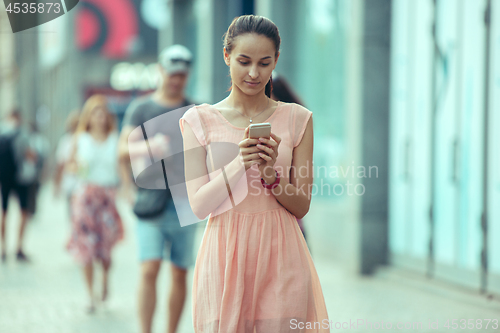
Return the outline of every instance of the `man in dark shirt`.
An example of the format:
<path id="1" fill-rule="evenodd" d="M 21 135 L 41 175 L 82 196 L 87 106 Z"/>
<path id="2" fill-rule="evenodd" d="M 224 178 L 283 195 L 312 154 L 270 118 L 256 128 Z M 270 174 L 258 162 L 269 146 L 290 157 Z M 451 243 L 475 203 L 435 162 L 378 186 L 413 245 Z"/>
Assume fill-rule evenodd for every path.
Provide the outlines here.
<path id="1" fill-rule="evenodd" d="M 190 105 L 184 94 L 192 56 L 188 49 L 180 45 L 174 45 L 161 52 L 159 59 L 159 68 L 163 80 L 156 91 L 152 94 L 134 101 L 126 112 L 120 138 L 119 151 L 121 159 L 131 159 L 133 172 L 136 159 L 144 159 L 146 166 L 150 161 L 150 153 L 159 155 L 168 156 L 169 147 L 182 147 L 182 137 L 179 126 L 179 119 L 181 115 L 171 121 L 149 121 L 155 118 L 162 119 L 165 113 Z M 168 332 L 172 333 L 176 331 L 186 297 L 186 281 L 187 269 L 194 264 L 194 240 L 196 229 L 195 225 L 181 227 L 171 195 L 165 209 L 158 215 L 146 218 L 138 218 L 137 227 L 139 254 L 139 258 L 141 262 L 141 274 L 139 290 L 139 313 L 142 333 L 150 333 L 156 300 L 156 281 L 163 257 L 163 253 L 166 245 L 170 248 L 171 272 L 172 281 L 168 306 L 169 310 Z M 144 144 L 144 135 L 147 127 L 149 148 Z M 138 194 L 147 196 L 149 190 L 139 189 Z M 181 158 L 179 167 L 183 169 L 183 159 Z M 154 137 L 148 136 L 151 132 L 155 133 Z"/>
<path id="2" fill-rule="evenodd" d="M 9 198 L 11 192 L 15 192 L 18 197 L 21 210 L 21 220 L 18 238 L 17 252 L 16 256 L 18 261 L 28 262 L 29 260 L 23 250 L 23 243 L 25 230 L 30 214 L 28 208 L 28 186 L 23 184 L 23 176 L 26 174 L 22 168 L 24 161 L 36 161 L 38 155 L 29 147 L 29 135 L 21 125 L 22 122 L 20 110 L 14 110 L 4 122 L 0 122 L 0 182 L 2 202 L 2 211 L 0 225 L 1 233 L 0 237 L 1 249 L 1 259 L 3 263 L 7 260 L 6 249 L 6 228 Z"/>

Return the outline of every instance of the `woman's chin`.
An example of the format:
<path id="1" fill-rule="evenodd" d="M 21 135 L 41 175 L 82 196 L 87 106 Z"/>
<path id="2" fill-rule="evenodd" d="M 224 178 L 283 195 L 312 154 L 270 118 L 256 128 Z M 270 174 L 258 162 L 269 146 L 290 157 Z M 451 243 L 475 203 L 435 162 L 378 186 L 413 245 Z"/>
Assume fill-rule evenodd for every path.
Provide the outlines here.
<path id="1" fill-rule="evenodd" d="M 246 95 L 250 96 L 254 96 L 260 94 L 263 90 L 264 89 L 259 89 L 244 87 L 245 88 L 239 87 L 238 87 L 240 91 Z"/>

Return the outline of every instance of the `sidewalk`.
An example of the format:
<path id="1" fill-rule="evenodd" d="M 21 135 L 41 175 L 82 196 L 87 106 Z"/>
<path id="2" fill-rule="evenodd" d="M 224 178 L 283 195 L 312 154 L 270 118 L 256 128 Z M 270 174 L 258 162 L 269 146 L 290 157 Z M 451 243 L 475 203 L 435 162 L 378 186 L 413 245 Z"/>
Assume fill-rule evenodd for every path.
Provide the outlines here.
<path id="1" fill-rule="evenodd" d="M 27 226 L 26 251 L 34 262 L 29 264 L 16 263 L 14 256 L 15 240 L 18 227 L 17 217 L 13 214 L 17 209 L 12 210 L 8 225 L 8 262 L 0 266 L 0 333 L 139 333 L 136 305 L 139 266 L 137 259 L 134 220 L 129 207 L 119 204 L 126 230 L 126 238 L 115 250 L 110 283 L 110 300 L 105 308 L 99 308 L 95 315 L 85 314 L 86 296 L 83 275 L 64 248 L 70 230 L 64 201 L 53 199 L 50 186 L 44 186 L 41 193 L 38 216 Z M 314 258 L 322 286 L 330 318 L 339 328 L 343 325 L 344 329 L 332 327 L 331 331 L 344 331 L 365 332 L 397 330 L 396 322 L 422 322 L 422 329 L 405 329 L 412 332 L 436 332 L 449 331 L 443 326 L 446 319 L 456 319 L 460 326 L 460 319 L 483 319 L 483 328 L 476 331 L 493 332 L 491 322 L 486 330 L 484 319 L 500 319 L 500 304 L 497 300 L 489 301 L 477 295 L 460 292 L 452 288 L 409 276 L 392 269 L 383 270 L 373 278 L 348 275 L 327 258 Z M 167 312 L 166 306 L 169 283 L 168 266 L 164 265 L 158 281 L 158 301 L 153 332 L 165 332 Z M 179 333 L 192 333 L 191 314 L 191 294 L 189 293 Z M 393 322 L 392 330 L 371 329 L 364 326 L 349 326 L 354 322 L 359 325 L 358 319 L 374 322 Z M 428 320 L 439 321 L 439 330 L 427 328 Z M 201 239 L 204 225 L 200 223 L 197 245 Z M 316 243 L 315 248 L 330 245 Z M 192 270 L 189 275 L 189 287 L 192 280 Z M 308 222 L 307 228 L 315 228 L 312 223 Z M 96 282 L 101 273 L 97 271 Z"/>
<path id="2" fill-rule="evenodd" d="M 50 186 L 44 186 L 41 191 L 38 212 L 35 219 L 28 225 L 25 243 L 26 252 L 32 259 L 33 263 L 23 264 L 15 262 L 15 243 L 18 226 L 17 207 L 11 210 L 7 227 L 8 239 L 8 262 L 0 267 L 0 333 L 57 333 L 103 333 L 115 332 L 126 333 L 139 332 L 136 303 L 139 272 L 139 266 L 137 258 L 135 232 L 135 220 L 129 207 L 119 201 L 119 209 L 123 219 L 126 234 L 124 240 L 115 248 L 110 279 L 109 301 L 104 308 L 100 307 L 94 315 L 85 314 L 87 296 L 82 272 L 65 250 L 65 245 L 69 236 L 70 227 L 64 199 L 53 199 Z M 156 315 L 154 324 L 155 332 L 165 332 L 167 308 L 166 307 L 169 284 L 168 266 L 164 265 L 158 279 L 158 293 Z M 179 333 L 193 332 L 190 315 L 191 302 L 189 293 Z M 94 278 L 96 282 L 96 290 L 100 290 L 101 269 L 97 269 Z"/>

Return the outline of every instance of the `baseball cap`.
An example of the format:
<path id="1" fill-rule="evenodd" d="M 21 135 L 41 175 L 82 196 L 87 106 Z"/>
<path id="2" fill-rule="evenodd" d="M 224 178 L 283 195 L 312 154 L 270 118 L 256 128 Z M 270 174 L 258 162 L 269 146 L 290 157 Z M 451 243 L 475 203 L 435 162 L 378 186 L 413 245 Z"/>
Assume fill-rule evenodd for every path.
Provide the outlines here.
<path id="1" fill-rule="evenodd" d="M 189 72 L 190 65 L 192 60 L 192 53 L 185 47 L 179 44 L 175 44 L 164 49 L 160 54 L 159 59 L 159 63 L 165 70 L 169 74 L 181 73 L 185 73 Z"/>

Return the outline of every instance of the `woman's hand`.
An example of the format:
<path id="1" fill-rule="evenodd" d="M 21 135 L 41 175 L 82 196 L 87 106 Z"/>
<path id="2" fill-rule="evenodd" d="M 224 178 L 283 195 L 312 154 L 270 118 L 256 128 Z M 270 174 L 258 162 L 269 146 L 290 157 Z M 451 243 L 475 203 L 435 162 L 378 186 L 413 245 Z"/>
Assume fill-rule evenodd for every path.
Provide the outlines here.
<path id="1" fill-rule="evenodd" d="M 133 205 L 135 201 L 135 192 L 131 185 L 129 184 L 122 184 L 118 190 L 118 195 L 130 205 Z"/>
<path id="2" fill-rule="evenodd" d="M 239 144 L 240 152 L 243 158 L 243 163 L 245 167 L 246 172 L 252 165 L 256 164 L 260 165 L 266 161 L 258 155 L 262 151 L 256 146 L 260 141 L 257 139 L 249 138 L 249 127 L 247 127 L 244 133 L 243 140 Z"/>
<path id="3" fill-rule="evenodd" d="M 259 164 L 259 169 L 261 177 L 269 184 L 274 182 L 276 178 L 275 177 L 274 165 L 275 165 L 278 155 L 278 150 L 281 139 L 280 137 L 272 133 L 270 139 L 264 138 L 259 138 L 259 143 L 256 147 L 260 150 L 259 156 L 265 161 Z"/>
<path id="4" fill-rule="evenodd" d="M 65 164 L 64 171 L 70 174 L 77 175 L 80 168 L 80 166 L 76 159 L 71 159 Z"/>

